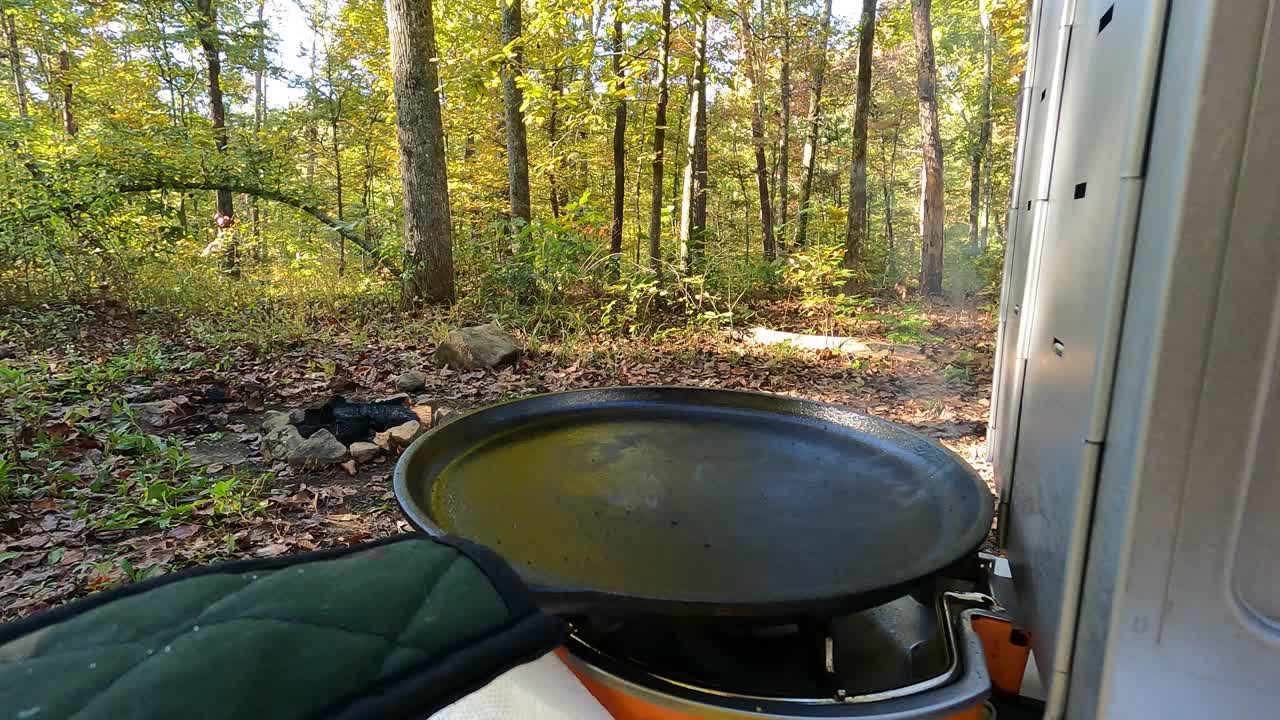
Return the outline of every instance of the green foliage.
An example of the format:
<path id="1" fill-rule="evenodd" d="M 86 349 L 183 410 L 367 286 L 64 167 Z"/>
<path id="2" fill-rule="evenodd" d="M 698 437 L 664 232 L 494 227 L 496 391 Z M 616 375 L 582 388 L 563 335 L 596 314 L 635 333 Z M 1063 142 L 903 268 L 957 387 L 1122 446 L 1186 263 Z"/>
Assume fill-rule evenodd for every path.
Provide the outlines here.
<path id="1" fill-rule="evenodd" d="M 257 492 L 271 477 L 236 473 L 215 476 L 194 472 L 178 441 L 148 433 L 139 425 L 121 396 L 125 384 L 158 380 L 172 373 L 185 373 L 204 365 L 203 354 L 165 349 L 151 338 L 133 348 L 105 358 L 71 356 L 56 365 L 40 361 L 0 364 L 0 392 L 7 421 L 0 430 L 0 503 L 48 498 L 74 501 L 89 527 L 107 530 L 131 529 L 143 526 L 164 527 L 181 522 L 211 524 L 263 512 L 265 504 Z M 96 460 L 84 461 L 85 450 L 94 450 Z"/>
<path id="2" fill-rule="evenodd" d="M 44 0 L 5 7 L 16 21 L 19 65 L 24 70 L 30 113 L 21 118 L 8 76 L 0 92 L 0 303 L 28 305 L 109 293 L 136 308 L 163 308 L 189 317 L 196 333 L 222 344 L 302 340 L 320 317 L 380 318 L 397 305 L 397 282 L 340 236 L 289 205 L 319 209 L 383 258 L 399 259 L 403 244 L 395 117 L 384 6 L 377 0 L 305 1 L 299 8 L 314 36 L 283 37 L 270 18 L 258 24 L 255 2 L 217 2 L 223 88 L 229 101 L 230 145 L 218 153 L 207 109 L 207 72 L 191 7 L 153 1 L 97 6 Z M 620 96 L 610 81 L 612 59 L 599 36 L 600 6 L 584 0 L 530 0 L 525 4 L 524 91 L 534 197 L 533 222 L 508 237 L 506 173 L 497 72 L 507 52 L 497 34 L 498 7 L 479 0 L 448 0 L 434 7 L 439 55 L 461 317 L 500 316 L 539 334 L 655 331 L 687 323 L 740 324 L 753 299 L 783 296 L 802 299 L 816 326 L 831 327 L 857 319 L 860 299 L 842 298 L 837 255 L 845 227 L 853 98 L 854 20 L 837 18 L 830 46 L 807 248 L 793 249 L 806 105 L 816 56 L 818 3 L 766 8 L 751 17 L 763 64 L 771 186 L 777 198 L 782 28 L 791 28 L 792 111 L 788 225 L 777 228 L 783 259 L 763 261 L 750 127 L 753 94 L 743 75 L 733 7 L 712 6 L 711 78 L 707 257 L 697 276 L 677 279 L 679 194 L 686 156 L 692 7 L 675 5 L 663 187 L 662 278 L 646 269 L 651 147 L 660 26 L 655 4 L 626 5 L 624 39 L 628 83 Z M 916 271 L 917 136 L 910 4 L 882 2 L 877 32 L 869 156 L 869 231 L 853 281 L 871 291 L 911 283 Z M 990 0 L 995 53 L 990 195 L 980 215 L 991 242 L 978 254 L 959 248 L 960 233 L 948 237 L 947 282 L 956 293 L 989 293 L 998 281 L 999 209 L 1010 187 L 1013 108 L 1022 64 L 1025 0 Z M 948 224 L 967 229 L 969 151 L 976 136 L 983 36 L 976 2 L 934 2 Z M 612 169 L 608 136 L 617 99 L 629 101 L 623 259 L 608 257 Z M 288 203 L 235 194 L 235 225 L 219 233 L 212 227 L 215 194 L 208 189 L 123 192 L 119 189 L 217 182 L 268 192 Z M 70 137 L 60 125 L 64 84 L 70 84 L 79 131 Z M 268 96 L 261 115 L 254 108 L 258 73 L 273 87 L 289 84 L 291 93 Z M 65 74 L 50 65 L 50 49 L 66 46 L 71 66 Z M 283 60 L 303 47 L 306 70 Z M 232 273 L 224 260 L 233 246 L 239 255 Z"/>
<path id="3" fill-rule="evenodd" d="M 902 307 L 895 313 L 890 314 L 884 313 L 875 315 L 874 319 L 883 325 L 886 329 L 886 337 L 892 342 L 904 344 L 917 345 L 939 342 L 940 338 L 927 333 L 932 323 L 922 312 L 920 307 L 916 305 L 907 305 Z"/>

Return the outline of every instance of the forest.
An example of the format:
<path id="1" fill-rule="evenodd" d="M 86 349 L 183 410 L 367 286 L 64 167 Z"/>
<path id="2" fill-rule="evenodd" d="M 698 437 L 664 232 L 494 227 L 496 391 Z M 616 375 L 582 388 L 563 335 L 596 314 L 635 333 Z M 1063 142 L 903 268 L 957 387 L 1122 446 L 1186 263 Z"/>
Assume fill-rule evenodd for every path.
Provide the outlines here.
<path id="1" fill-rule="evenodd" d="M 277 555 L 404 530 L 386 488 L 395 442 L 357 462 L 355 449 L 320 463 L 282 463 L 269 447 L 263 414 L 317 405 L 335 393 L 376 400 L 402 391 L 425 425 L 486 402 L 572 387 L 658 383 L 738 388 L 824 399 L 897 420 L 942 440 L 982 470 L 994 326 L 1019 115 L 1027 0 L 135 0 L 0 0 L 5 78 L 0 98 L 0 616 L 17 617 L 96 590 L 215 558 Z M 499 368 L 431 367 L 451 332 L 492 322 L 520 348 L 519 360 Z"/>

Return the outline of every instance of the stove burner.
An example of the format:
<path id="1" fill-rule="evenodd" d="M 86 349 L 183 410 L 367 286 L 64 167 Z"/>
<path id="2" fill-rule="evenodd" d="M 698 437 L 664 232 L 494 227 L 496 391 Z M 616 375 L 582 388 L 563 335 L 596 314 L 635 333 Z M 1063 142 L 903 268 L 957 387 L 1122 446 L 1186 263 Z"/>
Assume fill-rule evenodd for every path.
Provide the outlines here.
<path id="1" fill-rule="evenodd" d="M 575 622 L 565 661 L 588 683 L 676 712 L 676 717 L 699 717 L 710 711 L 717 717 L 823 718 L 944 717 L 980 703 L 991 690 L 981 643 L 971 625 L 974 614 L 1000 617 L 997 604 L 987 595 L 974 591 L 972 581 L 944 579 L 929 592 L 920 591 L 868 610 L 830 620 L 763 625 L 744 619 L 633 618 L 623 619 L 584 618 Z M 619 717 L 648 717 L 644 712 Z"/>
<path id="2" fill-rule="evenodd" d="M 591 621 L 576 628 L 569 649 L 575 652 L 586 650 L 669 681 L 724 693 L 799 699 L 836 697 L 840 691 L 850 694 L 877 693 L 912 684 L 944 672 L 949 660 L 940 636 L 937 612 L 907 596 L 882 606 L 827 622 L 818 621 L 781 625 L 759 625 L 737 620 L 634 619 L 620 622 Z"/>

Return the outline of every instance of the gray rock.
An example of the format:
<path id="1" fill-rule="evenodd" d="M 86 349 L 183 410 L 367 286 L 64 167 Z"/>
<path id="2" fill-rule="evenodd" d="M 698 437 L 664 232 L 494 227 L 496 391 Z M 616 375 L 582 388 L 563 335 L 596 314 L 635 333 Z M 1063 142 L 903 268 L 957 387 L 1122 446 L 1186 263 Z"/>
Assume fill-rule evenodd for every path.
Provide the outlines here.
<path id="1" fill-rule="evenodd" d="M 349 450 L 351 458 L 358 462 L 365 462 L 373 459 L 380 455 L 383 451 L 381 447 L 373 443 L 367 442 L 355 442 L 350 445 Z"/>
<path id="2" fill-rule="evenodd" d="M 297 425 L 303 422 L 305 418 L 305 408 L 293 408 L 287 411 L 289 422 L 292 424 Z"/>
<path id="3" fill-rule="evenodd" d="M 433 357 L 437 366 L 447 366 L 456 370 L 471 370 L 477 368 L 490 368 L 514 362 L 519 358 L 521 348 L 516 338 L 492 323 L 481 326 L 462 328 L 450 332 L 439 345 Z"/>
<path id="4" fill-rule="evenodd" d="M 287 460 L 299 446 L 306 442 L 295 425 L 286 425 L 262 436 L 261 451 L 264 459 L 269 462 L 273 462 Z"/>
<path id="5" fill-rule="evenodd" d="M 262 425 L 263 431 L 267 433 L 273 432 L 293 423 L 289 413 L 273 410 L 266 410 L 263 416 Z"/>
<path id="6" fill-rule="evenodd" d="M 286 459 L 291 465 L 311 467 L 333 464 L 340 462 L 347 457 L 347 447 L 340 442 L 327 430 L 322 429 L 316 432 L 309 438 L 305 440 L 292 451 Z"/>
<path id="7" fill-rule="evenodd" d="M 402 392 L 409 393 L 415 392 L 421 390 L 425 387 L 427 381 L 427 377 L 425 373 L 418 371 L 411 370 L 402 373 L 396 378 L 394 382 L 396 389 Z"/>
<path id="8" fill-rule="evenodd" d="M 458 412 L 454 409 L 443 407 L 439 407 L 434 410 L 432 425 L 434 427 L 438 427 L 454 419 L 458 416 Z"/>
<path id="9" fill-rule="evenodd" d="M 215 465 L 234 466 L 248 462 L 248 448 L 234 435 L 227 435 L 218 440 L 210 441 L 198 441 L 185 450 L 192 464 L 201 467 Z"/>
<path id="10" fill-rule="evenodd" d="M 393 446 L 402 447 L 406 447 L 423 434 L 424 429 L 421 423 L 415 420 L 406 422 L 388 430 L 388 439 Z"/>
<path id="11" fill-rule="evenodd" d="M 414 398 L 412 402 L 412 406 L 427 405 L 433 405 L 433 398 L 427 394 L 421 394 Z"/>
<path id="12" fill-rule="evenodd" d="M 173 399 L 163 399 L 149 402 L 130 403 L 130 408 L 133 412 L 139 424 L 146 430 L 155 431 L 166 427 L 183 414 L 181 406 Z"/>

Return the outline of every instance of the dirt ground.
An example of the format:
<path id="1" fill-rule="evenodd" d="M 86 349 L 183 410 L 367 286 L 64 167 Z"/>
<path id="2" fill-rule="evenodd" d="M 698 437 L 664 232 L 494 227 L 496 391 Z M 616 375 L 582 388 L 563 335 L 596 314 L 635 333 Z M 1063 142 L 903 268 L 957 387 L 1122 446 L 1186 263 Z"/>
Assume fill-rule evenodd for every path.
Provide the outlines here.
<path id="1" fill-rule="evenodd" d="M 91 308 L 57 329 L 57 341 L 35 342 L 44 329 L 19 327 L 0 368 L 12 373 L 40 364 L 53 379 L 43 390 L 23 390 L 49 406 L 37 422 L 21 415 L 19 390 L 3 402 L 5 436 L 18 465 L 10 464 L 6 497 L 0 504 L 0 619 L 20 617 L 93 592 L 193 564 L 242 557 L 265 557 L 363 541 L 408 530 L 389 487 L 394 457 L 356 467 L 304 471 L 262 460 L 258 428 L 263 410 L 315 406 L 337 392 L 351 398 L 376 399 L 395 395 L 394 378 L 408 368 L 425 371 L 428 385 L 414 396 L 432 405 L 460 411 L 519 396 L 578 388 L 647 384 L 669 384 L 754 390 L 829 402 L 902 423 L 947 445 L 992 483 L 984 449 L 994 340 L 991 316 L 976 309 L 939 304 L 917 310 L 929 337 L 913 345 L 871 322 L 858 339 L 883 342 L 897 351 L 853 358 L 834 351 L 759 345 L 743 330 L 712 329 L 672 334 L 660 340 L 599 338 L 577 341 L 570 347 L 542 341 L 515 366 L 496 371 L 457 372 L 431 367 L 432 346 L 407 331 L 392 335 L 347 331 L 328 334 L 325 343 L 289 343 L 257 349 L 219 346 L 193 339 L 166 319 L 138 317 L 111 307 Z M 81 363 L 101 362 L 157 338 L 166 357 L 202 357 L 194 368 L 171 367 L 141 379 L 126 372 L 76 393 L 56 391 Z M 135 404 L 170 399 L 173 412 L 147 419 L 147 451 L 129 450 L 129 440 L 94 420 L 121 413 L 120 403 Z M 191 475 L 202 479 L 198 499 L 187 503 L 186 491 L 160 492 Z M 770 328 L 788 330 L 787 308 L 778 308 Z"/>

